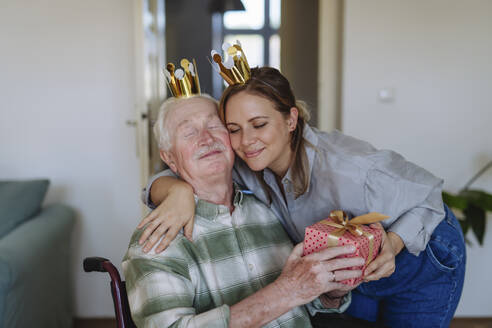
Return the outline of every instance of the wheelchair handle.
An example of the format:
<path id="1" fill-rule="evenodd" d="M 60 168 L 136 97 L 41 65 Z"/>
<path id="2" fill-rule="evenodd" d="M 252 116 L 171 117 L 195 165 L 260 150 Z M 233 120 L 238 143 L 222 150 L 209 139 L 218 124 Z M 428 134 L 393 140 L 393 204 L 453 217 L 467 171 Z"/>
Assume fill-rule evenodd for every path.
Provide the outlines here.
<path id="1" fill-rule="evenodd" d="M 108 272 L 111 278 L 111 282 L 110 284 L 118 327 L 125 328 L 134 328 L 136 327 L 132 320 L 126 292 L 125 282 L 122 282 L 117 268 L 108 259 L 100 257 L 86 257 L 83 262 L 83 267 L 85 272 L 91 272 L 95 271 L 100 272 Z"/>
<path id="2" fill-rule="evenodd" d="M 120 285 L 121 283 L 121 278 L 117 269 L 111 262 L 111 261 L 105 258 L 99 257 L 89 257 L 84 259 L 83 264 L 84 270 L 87 272 L 97 271 L 100 272 L 108 272 L 112 280 L 115 284 Z"/>
<path id="3" fill-rule="evenodd" d="M 95 271 L 100 272 L 105 272 L 107 271 L 104 265 L 102 265 L 106 262 L 110 262 L 108 259 L 100 257 L 88 257 L 84 259 L 83 263 L 83 267 L 85 272 L 91 272 Z"/>

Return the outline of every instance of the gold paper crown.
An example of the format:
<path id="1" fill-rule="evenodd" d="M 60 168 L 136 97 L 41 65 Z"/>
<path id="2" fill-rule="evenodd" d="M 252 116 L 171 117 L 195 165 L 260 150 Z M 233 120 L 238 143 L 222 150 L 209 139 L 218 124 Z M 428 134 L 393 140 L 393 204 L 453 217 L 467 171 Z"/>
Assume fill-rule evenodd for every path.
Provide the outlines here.
<path id="1" fill-rule="evenodd" d="M 228 56 L 224 62 L 221 55 L 216 51 L 212 49 L 211 54 L 212 58 L 215 64 L 212 64 L 216 70 L 229 85 L 240 84 L 244 84 L 251 76 L 251 71 L 245 54 L 238 39 L 235 44 L 224 43 L 222 47 L 223 50 Z"/>
<path id="2" fill-rule="evenodd" d="M 186 98 L 191 96 L 196 95 L 201 93 L 197 67 L 195 60 L 196 59 L 192 59 L 192 63 L 184 57 L 180 62 L 181 68 L 175 70 L 175 65 L 169 62 L 163 70 L 166 80 L 168 86 L 172 95 L 177 98 Z"/>

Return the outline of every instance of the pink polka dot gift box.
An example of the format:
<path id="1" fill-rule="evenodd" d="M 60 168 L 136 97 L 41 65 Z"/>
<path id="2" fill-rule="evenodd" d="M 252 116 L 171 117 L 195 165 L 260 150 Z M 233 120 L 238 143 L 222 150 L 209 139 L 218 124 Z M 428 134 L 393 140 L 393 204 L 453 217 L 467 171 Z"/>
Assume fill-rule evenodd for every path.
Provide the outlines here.
<path id="1" fill-rule="evenodd" d="M 378 255 L 382 239 L 382 230 L 365 225 L 384 220 L 389 217 L 379 213 L 370 213 L 349 219 L 347 214 L 342 211 L 338 210 L 331 212 L 329 217 L 310 226 L 305 229 L 304 250 L 302 255 L 307 255 L 321 250 L 333 246 L 354 245 L 357 249 L 353 254 L 340 256 L 341 257 L 353 257 L 360 256 L 366 260 L 362 270 L 364 270 L 371 261 Z M 362 277 L 340 281 L 343 283 L 351 286 L 360 282 Z M 355 270 L 361 268 L 351 268 Z"/>

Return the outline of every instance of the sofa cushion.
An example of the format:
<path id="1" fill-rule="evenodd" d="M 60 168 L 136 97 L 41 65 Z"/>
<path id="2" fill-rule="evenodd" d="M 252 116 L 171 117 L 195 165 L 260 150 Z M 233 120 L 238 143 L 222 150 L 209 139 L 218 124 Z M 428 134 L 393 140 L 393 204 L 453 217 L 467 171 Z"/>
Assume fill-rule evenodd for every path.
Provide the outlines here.
<path id="1" fill-rule="evenodd" d="M 32 216 L 38 212 L 44 199 L 49 184 L 49 180 L 44 179 L 42 180 L 16 181 L 0 181 L 0 238 L 7 234 L 16 227 L 32 217 Z"/>

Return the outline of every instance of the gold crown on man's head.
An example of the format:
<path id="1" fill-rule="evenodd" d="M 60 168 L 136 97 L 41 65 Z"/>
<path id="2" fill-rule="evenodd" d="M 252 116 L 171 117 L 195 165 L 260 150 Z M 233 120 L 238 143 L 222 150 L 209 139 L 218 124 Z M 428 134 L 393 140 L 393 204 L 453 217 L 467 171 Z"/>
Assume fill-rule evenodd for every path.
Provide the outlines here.
<path id="1" fill-rule="evenodd" d="M 192 59 L 192 62 L 185 58 L 180 61 L 181 68 L 175 69 L 175 65 L 172 63 L 168 63 L 164 69 L 163 67 L 164 76 L 165 74 L 167 84 L 170 90 L 172 95 L 177 98 L 185 98 L 190 97 L 201 93 L 197 67 L 195 59 Z"/>
<path id="2" fill-rule="evenodd" d="M 251 71 L 245 54 L 238 39 L 235 44 L 224 43 L 222 47 L 223 51 L 228 55 L 224 62 L 222 56 L 217 51 L 213 50 L 211 51 L 211 55 L 214 62 L 213 66 L 222 77 L 229 85 L 240 84 L 244 84 L 251 76 Z"/>

